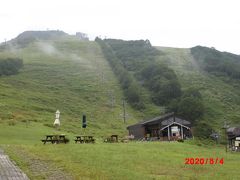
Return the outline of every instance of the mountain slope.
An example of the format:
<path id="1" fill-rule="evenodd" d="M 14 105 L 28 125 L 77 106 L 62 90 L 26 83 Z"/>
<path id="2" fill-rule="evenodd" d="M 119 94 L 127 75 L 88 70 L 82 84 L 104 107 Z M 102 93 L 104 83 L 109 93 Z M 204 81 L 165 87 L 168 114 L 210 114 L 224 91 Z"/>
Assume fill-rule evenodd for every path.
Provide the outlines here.
<path id="1" fill-rule="evenodd" d="M 19 74 L 10 76 L 4 76 L 0 77 L 0 118 L 1 122 L 11 121 L 15 123 L 33 121 L 43 123 L 47 126 L 51 126 L 54 120 L 56 108 L 61 111 L 61 120 L 62 124 L 61 129 L 74 132 L 80 132 L 82 113 L 86 114 L 89 124 L 87 131 L 95 131 L 91 133 L 103 134 L 126 131 L 120 114 L 122 113 L 122 92 L 114 75 L 106 60 L 105 60 L 97 43 L 85 41 L 85 42 L 80 41 L 76 38 L 71 37 L 67 37 L 56 40 L 38 40 L 30 43 L 24 48 L 15 48 L 11 46 L 0 52 L 0 57 L 19 57 L 23 59 L 24 63 L 24 67 Z M 138 113 L 127 106 L 127 112 L 129 115 L 128 123 L 132 123 L 136 121 L 135 115 Z"/>
<path id="2" fill-rule="evenodd" d="M 190 49 L 170 48 L 160 47 L 156 47 L 166 54 L 159 56 L 158 61 L 167 63 L 170 67 L 174 69 L 181 83 L 183 89 L 193 86 L 198 88 L 203 96 L 205 109 L 205 114 L 203 120 L 219 131 L 223 124 L 224 120 L 230 121 L 232 125 L 239 123 L 240 115 L 240 96 L 239 89 L 232 84 L 227 82 L 221 78 L 206 72 L 200 67 L 198 62 L 192 55 Z"/>

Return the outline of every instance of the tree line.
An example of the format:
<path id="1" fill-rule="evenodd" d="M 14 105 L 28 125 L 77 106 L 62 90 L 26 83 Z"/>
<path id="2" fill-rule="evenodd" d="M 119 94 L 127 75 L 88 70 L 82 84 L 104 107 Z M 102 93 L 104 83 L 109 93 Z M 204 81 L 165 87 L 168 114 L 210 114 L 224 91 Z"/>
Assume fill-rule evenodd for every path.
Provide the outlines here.
<path id="1" fill-rule="evenodd" d="M 156 62 L 156 57 L 163 53 L 152 46 L 149 40 L 145 40 L 127 41 L 112 39 L 106 39 L 105 42 L 107 44 L 111 47 L 115 55 L 119 61 L 128 72 L 130 72 L 137 81 L 136 82 L 149 90 L 151 94 L 151 101 L 157 105 L 164 105 L 168 104 L 171 100 L 180 96 L 181 94 L 181 87 L 176 75 L 173 70 L 168 67 L 167 65 Z"/>
<path id="2" fill-rule="evenodd" d="M 23 67 L 23 60 L 19 58 L 7 58 L 5 59 L 0 59 L 0 76 L 3 75 L 11 75 L 16 74 L 20 71 L 18 70 Z"/>
<path id="3" fill-rule="evenodd" d="M 174 112 L 179 116 L 190 121 L 195 125 L 196 125 L 196 120 L 198 120 L 202 118 L 204 114 L 204 105 L 202 96 L 198 89 L 195 87 L 190 87 L 184 91 L 183 92 L 181 96 L 173 100 L 168 104 L 167 108 L 169 112 Z"/>
<path id="4" fill-rule="evenodd" d="M 142 93 L 141 88 L 131 74 L 125 69 L 123 64 L 118 59 L 111 47 L 109 45 L 99 38 L 96 38 L 95 40 L 101 47 L 103 53 L 105 57 L 108 61 L 113 70 L 113 71 L 118 79 L 121 86 L 123 90 L 125 96 L 128 102 L 133 108 L 138 109 L 143 109 L 145 108 L 144 103 L 142 97 Z"/>
<path id="5" fill-rule="evenodd" d="M 180 83 L 174 71 L 165 64 L 159 63 L 155 58 L 163 53 L 154 48 L 148 40 L 127 41 L 112 39 L 107 39 L 103 40 L 99 38 L 96 38 L 96 42 L 101 46 L 103 53 L 110 64 L 120 83 L 126 97 L 130 105 L 137 109 L 144 109 L 145 107 L 146 99 L 142 97 L 143 95 L 143 90 L 146 88 L 150 94 L 150 101 L 157 105 L 166 106 L 168 111 L 174 111 L 177 115 L 193 122 L 203 116 L 204 110 L 202 98 L 200 92 L 195 88 L 190 88 L 182 92 Z"/>
<path id="6" fill-rule="evenodd" d="M 213 48 L 209 48 L 200 46 L 196 46 L 196 47 L 191 48 L 191 53 L 193 56 L 198 62 L 202 67 L 204 70 L 215 75 L 220 76 L 227 76 L 233 79 L 240 79 L 240 56 L 238 55 L 233 54 L 225 52 L 221 52 Z"/>

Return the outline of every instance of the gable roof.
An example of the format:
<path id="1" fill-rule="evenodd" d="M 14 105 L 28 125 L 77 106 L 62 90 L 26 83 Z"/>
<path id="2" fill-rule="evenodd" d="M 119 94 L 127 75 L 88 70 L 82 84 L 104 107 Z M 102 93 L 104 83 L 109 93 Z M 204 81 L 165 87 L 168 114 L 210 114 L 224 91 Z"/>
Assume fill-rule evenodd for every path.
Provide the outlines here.
<path id="1" fill-rule="evenodd" d="M 173 123 L 169 124 L 159 130 L 164 130 L 166 128 L 170 127 L 172 125 L 179 125 L 187 129 L 191 129 L 190 128 L 182 124 L 175 122 L 171 122 Z"/>
<path id="2" fill-rule="evenodd" d="M 174 115 L 174 113 L 170 113 L 160 116 L 158 116 L 152 119 L 140 122 L 139 124 L 145 125 L 146 124 L 152 123 L 157 121 L 166 119 Z"/>
<path id="3" fill-rule="evenodd" d="M 140 122 L 133 125 L 128 126 L 127 128 L 134 126 L 140 125 L 144 126 L 145 125 L 157 124 L 161 124 L 161 126 L 167 126 L 174 123 L 175 122 L 179 124 L 185 125 L 188 126 L 191 124 L 189 121 L 175 117 L 174 113 L 170 113 L 160 116 L 156 117 L 152 119 Z"/>

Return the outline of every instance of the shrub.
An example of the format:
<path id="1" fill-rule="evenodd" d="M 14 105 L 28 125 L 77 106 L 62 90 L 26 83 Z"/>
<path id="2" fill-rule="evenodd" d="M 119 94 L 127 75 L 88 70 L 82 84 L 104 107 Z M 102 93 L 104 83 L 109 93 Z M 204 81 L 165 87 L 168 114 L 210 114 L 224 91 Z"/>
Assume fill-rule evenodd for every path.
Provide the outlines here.
<path id="1" fill-rule="evenodd" d="M 201 94 L 200 93 L 196 88 L 195 88 L 192 87 L 183 92 L 183 95 L 179 98 L 172 101 L 168 105 L 168 111 L 173 112 L 175 112 L 177 115 L 190 121 L 194 124 L 196 120 L 202 118 L 202 117 L 204 114 L 204 106 Z"/>
<path id="2" fill-rule="evenodd" d="M 10 120 L 9 122 L 8 120 L 8 125 L 11 126 L 15 126 L 16 125 L 16 121 L 14 120 Z"/>
<path id="3" fill-rule="evenodd" d="M 17 74 L 19 70 L 19 69 L 23 67 L 23 63 L 22 59 L 16 58 L 9 58 L 5 59 L 0 59 L 0 76 L 3 75 L 10 75 Z"/>
<path id="4" fill-rule="evenodd" d="M 180 139 L 176 141 L 183 143 L 185 141 L 182 139 Z"/>

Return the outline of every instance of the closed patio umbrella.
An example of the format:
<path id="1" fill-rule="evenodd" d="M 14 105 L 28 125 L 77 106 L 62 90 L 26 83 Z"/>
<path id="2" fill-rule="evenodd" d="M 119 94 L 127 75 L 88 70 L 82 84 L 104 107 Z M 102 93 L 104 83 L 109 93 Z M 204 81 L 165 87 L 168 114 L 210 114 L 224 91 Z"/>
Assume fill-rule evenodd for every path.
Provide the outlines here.
<path id="1" fill-rule="evenodd" d="M 60 126 L 60 111 L 58 110 L 57 109 L 56 114 L 55 120 L 53 124 L 55 125 L 53 126 Z"/>

